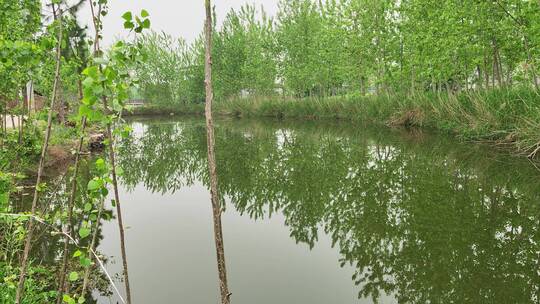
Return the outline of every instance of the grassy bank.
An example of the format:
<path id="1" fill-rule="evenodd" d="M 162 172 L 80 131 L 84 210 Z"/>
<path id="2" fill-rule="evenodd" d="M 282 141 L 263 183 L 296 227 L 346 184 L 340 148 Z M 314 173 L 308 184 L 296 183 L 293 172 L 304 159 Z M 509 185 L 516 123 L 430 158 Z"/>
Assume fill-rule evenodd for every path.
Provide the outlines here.
<path id="1" fill-rule="evenodd" d="M 398 96 L 342 97 L 332 97 L 321 99 L 286 99 L 278 97 L 239 99 L 217 102 L 214 111 L 218 114 L 251 117 L 265 117 L 315 119 L 337 119 L 356 122 L 364 121 L 395 126 L 410 126 L 426 128 L 454 134 L 464 139 L 491 142 L 498 145 L 508 145 L 518 152 L 531 157 L 539 153 L 540 141 L 540 95 L 531 89 L 514 89 L 512 90 L 496 90 L 483 92 L 463 93 L 457 95 L 428 93 Z M 152 106 L 136 109 L 135 115 L 162 114 L 204 114 L 204 104 L 176 106 Z"/>
<path id="2" fill-rule="evenodd" d="M 204 115 L 204 103 L 194 104 L 183 104 L 154 104 L 146 105 L 143 107 L 136 107 L 122 113 L 123 116 L 133 116 L 170 115 Z"/>

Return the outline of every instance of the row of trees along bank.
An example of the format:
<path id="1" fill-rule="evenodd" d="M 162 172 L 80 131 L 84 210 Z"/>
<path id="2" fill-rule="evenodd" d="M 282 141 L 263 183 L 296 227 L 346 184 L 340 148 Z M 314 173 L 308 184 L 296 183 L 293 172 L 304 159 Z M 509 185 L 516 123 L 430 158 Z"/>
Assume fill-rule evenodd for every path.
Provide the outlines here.
<path id="1" fill-rule="evenodd" d="M 231 99 L 244 96 L 265 96 L 282 95 L 293 97 L 361 96 L 387 94 L 409 94 L 413 92 L 459 92 L 521 87 L 537 90 L 540 84 L 538 73 L 540 59 L 540 2 L 536 0 L 455 1 L 447 0 L 330 0 L 324 1 L 302 0 L 280 0 L 276 17 L 269 17 L 262 8 L 246 4 L 238 10 L 231 10 L 219 26 L 214 22 L 213 52 L 215 96 L 218 100 Z M 150 33 L 140 39 L 148 60 L 136 67 L 141 83 L 142 93 L 147 100 L 156 103 L 196 103 L 204 101 L 204 44 L 202 35 L 191 44 L 163 33 Z"/>

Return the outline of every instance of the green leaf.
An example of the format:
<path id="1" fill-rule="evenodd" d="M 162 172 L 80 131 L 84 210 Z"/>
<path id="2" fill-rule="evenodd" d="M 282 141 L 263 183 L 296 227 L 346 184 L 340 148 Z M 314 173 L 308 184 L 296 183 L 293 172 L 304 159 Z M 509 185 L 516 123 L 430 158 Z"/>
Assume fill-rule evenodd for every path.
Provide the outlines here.
<path id="1" fill-rule="evenodd" d="M 84 211 L 86 212 L 90 212 L 88 211 L 92 210 L 92 206 L 93 208 L 92 204 L 88 203 L 87 202 L 84 206 Z"/>
<path id="2" fill-rule="evenodd" d="M 104 90 L 102 86 L 98 85 L 97 85 L 95 86 L 94 86 L 92 90 L 94 95 L 98 95 L 102 94 Z"/>
<path id="3" fill-rule="evenodd" d="M 40 183 L 41 184 L 37 185 L 37 188 L 36 186 L 38 192 L 42 192 L 47 189 L 47 184 L 45 183 Z"/>
<path id="4" fill-rule="evenodd" d="M 141 12 L 141 17 L 145 18 L 149 16 L 149 13 L 144 9 L 142 9 Z"/>
<path id="5" fill-rule="evenodd" d="M 5 192 L 0 194 L 0 206 L 2 205 L 6 205 L 8 203 L 9 195 L 10 195 L 9 192 Z"/>
<path id="6" fill-rule="evenodd" d="M 79 296 L 78 303 L 80 304 L 84 304 L 86 302 L 85 298 L 81 296 L 80 298 Z"/>
<path id="7" fill-rule="evenodd" d="M 84 73 L 82 74 L 88 76 L 94 79 L 96 79 L 98 78 L 99 70 L 97 66 L 89 66 L 91 67 L 87 67 L 82 73 Z"/>
<path id="8" fill-rule="evenodd" d="M 82 252 L 79 250 L 77 250 L 73 255 L 73 257 L 78 257 L 82 255 Z"/>
<path id="9" fill-rule="evenodd" d="M 79 276 L 77 272 L 71 272 L 69 275 L 69 281 L 73 282 L 78 280 L 79 278 Z"/>
<path id="10" fill-rule="evenodd" d="M 91 231 L 89 228 L 81 228 L 79 231 L 79 236 L 83 239 L 89 236 Z"/>
<path id="11" fill-rule="evenodd" d="M 134 27 L 134 26 L 133 22 L 129 21 L 125 21 L 127 22 L 124 22 L 124 28 L 127 29 L 133 29 Z"/>
<path id="12" fill-rule="evenodd" d="M 95 164 L 97 169 L 101 171 L 105 169 L 106 169 L 105 161 L 101 158 L 100 158 L 96 160 Z"/>
<path id="13" fill-rule="evenodd" d="M 149 19 L 145 19 L 142 24 L 143 28 L 148 29 L 149 29 L 151 24 Z"/>
<path id="14" fill-rule="evenodd" d="M 90 115 L 92 110 L 86 105 L 85 104 L 81 104 L 79 107 L 79 114 L 81 117 L 84 116 L 88 116 Z"/>
<path id="15" fill-rule="evenodd" d="M 129 10 L 128 12 L 125 12 L 122 16 L 123 19 L 127 21 L 131 21 L 132 19 L 132 14 Z"/>
<path id="16" fill-rule="evenodd" d="M 100 188 L 101 187 L 101 183 L 97 180 L 90 180 L 87 187 L 88 191 L 94 191 Z"/>
<path id="17" fill-rule="evenodd" d="M 122 176 L 124 175 L 124 171 L 121 167 L 117 167 L 116 170 L 117 177 L 118 176 Z"/>
<path id="18" fill-rule="evenodd" d="M 90 259 L 85 257 L 81 257 L 80 259 L 80 263 L 83 267 L 87 267 L 91 265 L 91 261 Z"/>

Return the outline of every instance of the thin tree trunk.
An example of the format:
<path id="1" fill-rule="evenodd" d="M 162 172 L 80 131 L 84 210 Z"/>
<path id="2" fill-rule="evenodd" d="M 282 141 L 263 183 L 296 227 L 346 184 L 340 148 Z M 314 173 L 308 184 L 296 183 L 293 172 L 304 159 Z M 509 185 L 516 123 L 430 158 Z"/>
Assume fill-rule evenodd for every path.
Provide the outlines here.
<path id="1" fill-rule="evenodd" d="M 126 291 L 127 304 L 131 304 L 131 296 L 128 272 L 127 256 L 125 246 L 125 238 L 122 215 L 120 201 L 116 169 L 114 146 L 114 138 L 112 135 L 111 127 L 111 123 L 108 121 L 106 128 L 106 135 L 109 142 L 109 156 L 111 165 L 112 181 L 114 193 L 116 209 L 117 213 L 117 220 L 119 228 L 121 252 L 123 264 L 123 268 L 124 280 Z M 107 113 L 109 112 L 107 97 L 102 98 L 104 108 Z"/>
<path id="2" fill-rule="evenodd" d="M 540 90 L 540 86 L 537 75 L 535 69 L 534 63 L 533 63 L 531 54 L 527 37 L 525 36 L 524 42 L 526 51 L 527 53 L 527 58 L 528 68 L 530 72 L 533 84 L 536 90 Z"/>
<path id="3" fill-rule="evenodd" d="M 2 149 L 4 146 L 4 140 L 6 139 L 7 135 L 7 111 L 6 113 L 7 104 L 8 103 L 3 100 L 2 99 L 3 106 L 2 104 L 3 109 L 2 114 Z"/>
<path id="4" fill-rule="evenodd" d="M 64 125 L 65 121 L 65 99 L 64 92 L 62 84 L 59 84 L 59 95 L 60 95 L 59 99 L 58 118 L 61 125 Z"/>
<path id="5" fill-rule="evenodd" d="M 513 85 L 512 74 L 513 67 L 508 67 L 506 75 L 506 79 L 505 81 L 507 87 L 512 88 Z"/>
<path id="6" fill-rule="evenodd" d="M 77 191 L 77 179 L 78 175 L 80 158 L 82 149 L 84 142 L 84 131 L 86 127 L 86 118 L 87 117 L 83 116 L 81 124 L 81 134 L 77 148 L 75 158 L 73 178 L 72 182 L 70 195 L 68 203 L 68 218 L 66 230 L 66 234 L 64 237 L 64 247 L 62 264 L 60 272 L 59 284 L 58 285 L 57 304 L 61 304 L 64 288 L 67 267 L 68 261 L 68 247 L 69 239 L 67 234 L 71 233 L 73 225 L 73 212 L 75 200 L 75 196 Z"/>
<path id="7" fill-rule="evenodd" d="M 18 133 L 19 131 L 18 142 L 20 144 L 22 144 L 23 136 L 24 120 L 24 116 L 21 112 L 21 114 L 19 114 L 18 125 Z"/>
<path id="8" fill-rule="evenodd" d="M 104 200 L 101 200 L 97 215 L 97 219 L 95 224 L 91 242 L 88 248 L 89 248 L 88 251 L 93 251 L 95 248 L 97 240 L 97 236 L 101 219 L 102 212 L 104 207 Z M 81 295 L 82 299 L 86 297 L 87 288 L 89 280 L 90 272 L 91 267 L 87 267 L 85 270 Z"/>
<path id="9" fill-rule="evenodd" d="M 492 62 L 493 75 L 492 84 L 493 88 L 495 88 L 496 84 L 495 85 L 496 81 L 498 72 L 498 67 L 496 54 L 495 50 L 493 51 Z M 499 84 L 500 86 L 500 83 Z"/>
<path id="10" fill-rule="evenodd" d="M 128 271 L 127 256 L 125 246 L 125 238 L 124 231 L 121 208 L 118 186 L 114 147 L 114 138 L 112 135 L 111 121 L 108 121 L 106 127 L 106 136 L 109 142 L 108 148 L 109 152 L 109 159 L 111 166 L 112 181 L 117 215 L 117 220 L 119 228 L 121 252 L 123 264 L 123 268 L 124 280 L 126 291 L 127 304 L 131 304 L 131 295 Z M 95 12 L 92 0 L 89 0 L 95 31 L 96 33 L 94 45 L 94 50 L 96 54 L 101 52 L 99 44 L 100 35 L 99 34 L 100 28 L 97 24 L 101 22 L 99 18 L 101 18 L 101 6 L 97 13 Z M 107 98 L 107 97 L 103 95 L 102 100 L 105 113 L 110 113 Z"/>
<path id="11" fill-rule="evenodd" d="M 8 121 L 7 121 L 8 119 L 7 114 L 8 116 L 7 107 L 7 101 L 6 104 L 4 111 L 4 135 L 6 138 L 7 134 L 7 125 Z"/>
<path id="12" fill-rule="evenodd" d="M 78 82 L 78 89 L 79 95 L 82 100 L 83 97 L 83 90 L 82 81 L 79 77 Z"/>
<path id="13" fill-rule="evenodd" d="M 495 75 L 496 71 L 495 64 L 494 60 L 492 60 L 492 76 L 491 80 L 492 84 L 492 89 L 495 89 L 496 86 L 495 81 L 496 77 Z"/>
<path id="14" fill-rule="evenodd" d="M 500 55 L 500 51 L 498 48 L 496 54 L 497 58 L 497 62 L 498 66 L 497 65 L 498 73 L 498 78 L 499 86 L 501 87 L 506 86 L 506 84 L 504 80 L 504 74 L 501 56 Z"/>
<path id="15" fill-rule="evenodd" d="M 54 3 L 53 5 L 54 17 L 55 21 L 59 21 L 57 45 L 56 46 L 56 63 L 53 87 L 47 125 L 44 142 L 42 149 L 39 163 L 35 189 L 32 203 L 31 212 L 32 216 L 36 214 L 37 206 L 39 195 L 39 190 L 43 173 L 44 164 L 52 127 L 52 114 L 56 98 L 57 88 L 60 78 L 61 52 L 62 30 L 62 12 L 60 7 L 58 7 L 58 15 Z M 28 261 L 34 230 L 34 219 L 30 218 L 27 229 L 28 233 L 26 237 L 18 285 L 16 293 L 16 304 L 20 304 L 21 302 L 24 291 L 24 286 Z"/>
<path id="16" fill-rule="evenodd" d="M 25 90 L 23 89 L 21 89 L 21 95 L 20 110 L 18 122 L 18 143 L 21 144 L 23 139 L 23 118 L 25 113 L 24 108 L 25 110 L 25 103 L 26 97 Z"/>
<path id="17" fill-rule="evenodd" d="M 210 188 L 213 213 L 214 233 L 219 280 L 221 299 L 221 304 L 230 304 L 230 294 L 228 289 L 223 238 L 221 219 L 222 207 L 218 189 L 218 180 L 217 176 L 214 143 L 214 130 L 212 116 L 213 91 L 212 84 L 212 16 L 210 0 L 205 0 L 206 19 L 205 28 L 205 80 L 206 98 L 205 113 L 206 119 L 207 139 L 208 165 L 210 180 Z"/>
<path id="18" fill-rule="evenodd" d="M 482 77 L 481 70 L 479 65 L 477 65 L 477 81 L 478 89 L 482 90 Z"/>
<path id="19" fill-rule="evenodd" d="M 485 85 L 485 89 L 488 90 L 489 90 L 490 81 L 489 79 L 488 62 L 487 57 L 484 51 L 484 71 Z"/>
<path id="20" fill-rule="evenodd" d="M 5 116 L 3 110 L 0 116 L 0 125 L 1 133 L 0 144 L 3 149 L 4 147 L 4 139 L 6 135 L 5 132 L 4 126 Z M 2 105 L 2 109 L 4 107 L 3 103 Z M 3 102 L 1 99 L 0 102 L 4 103 Z"/>

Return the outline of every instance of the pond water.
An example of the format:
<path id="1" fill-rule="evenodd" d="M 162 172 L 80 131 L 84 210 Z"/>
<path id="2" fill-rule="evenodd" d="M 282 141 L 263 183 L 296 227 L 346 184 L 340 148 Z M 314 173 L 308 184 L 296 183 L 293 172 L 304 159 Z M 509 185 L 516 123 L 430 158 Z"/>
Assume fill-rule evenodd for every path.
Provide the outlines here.
<path id="1" fill-rule="evenodd" d="M 300 303 L 318 304 L 389 303 L 528 303 L 540 301 L 540 181 L 538 172 L 527 160 L 513 158 L 479 145 L 456 143 L 455 139 L 412 131 L 376 128 L 340 123 L 218 119 L 216 123 L 216 150 L 220 192 L 225 196 L 226 208 L 222 220 L 229 285 L 233 304 Z M 123 171 L 121 195 L 131 287 L 134 303 L 219 303 L 219 292 L 206 159 L 206 137 L 204 120 L 191 118 L 134 120 L 134 138 L 119 143 L 118 160 Z M 103 223 L 99 250 L 110 258 L 107 267 L 112 274 L 122 272 L 116 221 Z M 116 298 L 96 294 L 99 303 L 116 303 Z"/>

